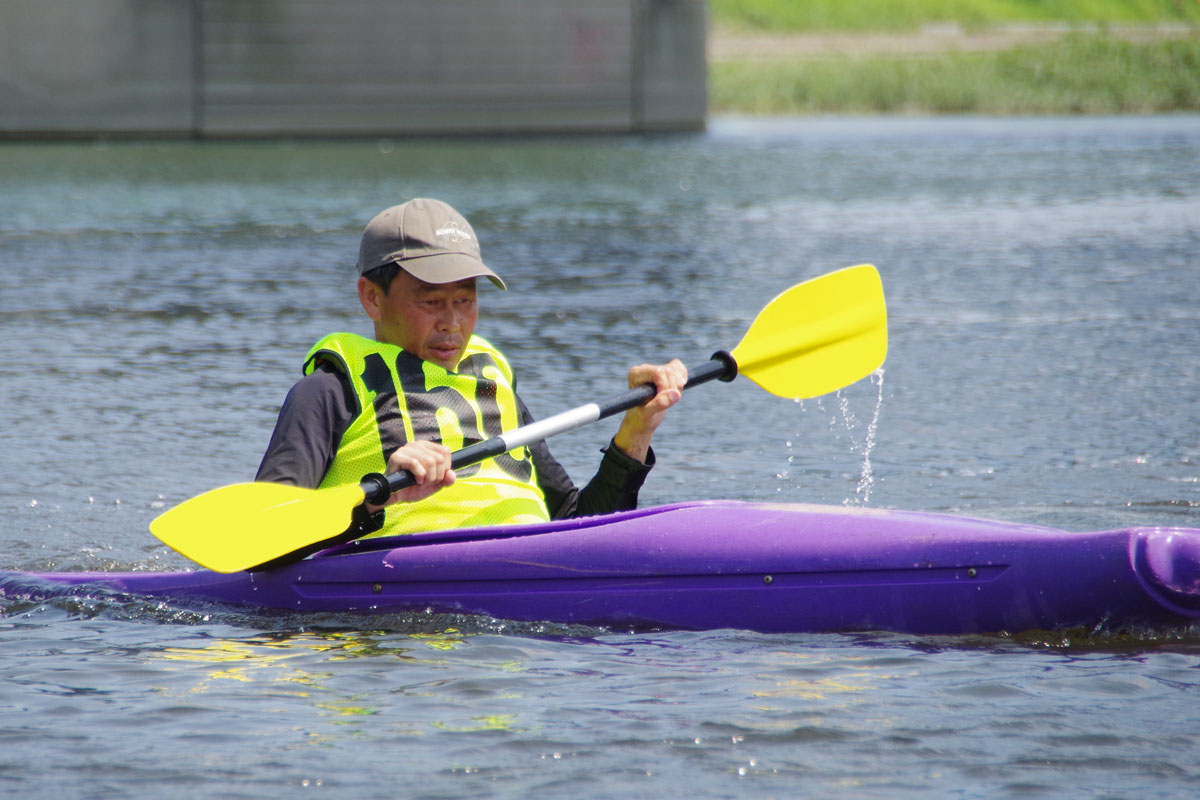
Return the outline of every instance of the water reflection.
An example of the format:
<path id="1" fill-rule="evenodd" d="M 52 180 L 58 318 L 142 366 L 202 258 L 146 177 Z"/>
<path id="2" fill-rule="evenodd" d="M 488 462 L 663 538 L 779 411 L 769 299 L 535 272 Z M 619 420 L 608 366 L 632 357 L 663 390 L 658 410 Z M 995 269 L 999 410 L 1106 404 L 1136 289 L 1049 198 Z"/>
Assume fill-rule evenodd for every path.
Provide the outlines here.
<path id="1" fill-rule="evenodd" d="M 411 695 L 414 686 L 393 670 L 404 665 L 436 666 L 438 659 L 429 654 L 454 650 L 463 645 L 465 635 L 452 628 L 439 633 L 420 633 L 406 636 L 368 631 L 286 631 L 235 639 L 218 639 L 194 646 L 171 646 L 149 652 L 147 662 L 177 676 L 163 692 L 174 695 L 219 694 L 230 698 L 250 693 L 286 701 L 304 700 L 319 717 L 338 725 L 353 724 L 351 719 L 378 715 L 386 708 L 367 692 L 346 688 L 340 662 L 363 659 L 371 661 L 370 672 L 393 683 L 398 680 L 405 686 L 395 691 Z M 507 724 L 500 716 L 485 716 L 472 718 L 480 730 L 505 728 Z M 431 720 L 421 724 L 463 731 L 458 720 Z M 319 741 L 329 741 L 330 733 L 319 734 Z M 225 682 L 245 684 L 233 689 Z M 415 734 L 420 725 L 409 725 Z"/>

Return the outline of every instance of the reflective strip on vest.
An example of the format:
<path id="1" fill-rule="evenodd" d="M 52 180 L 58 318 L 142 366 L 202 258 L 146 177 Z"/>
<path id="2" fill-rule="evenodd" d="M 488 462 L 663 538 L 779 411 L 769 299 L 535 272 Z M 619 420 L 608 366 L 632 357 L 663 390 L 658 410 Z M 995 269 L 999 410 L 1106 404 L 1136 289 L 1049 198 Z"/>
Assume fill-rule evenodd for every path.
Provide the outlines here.
<path id="1" fill-rule="evenodd" d="M 411 440 L 439 441 L 454 451 L 520 426 L 511 368 L 501 353 L 481 337 L 472 336 L 456 373 L 425 361 L 400 348 L 349 333 L 334 333 L 324 338 L 311 348 L 303 369 L 308 375 L 320 360 L 331 360 L 351 381 L 358 400 L 358 412 L 342 438 L 332 464 L 319 488 L 359 482 L 368 473 L 384 471 L 388 455 Z M 385 525 L 378 535 L 489 525 L 518 524 L 549 520 L 549 516 L 528 447 L 519 449 L 456 471 L 456 483 L 415 504 L 400 503 L 387 507 Z"/>

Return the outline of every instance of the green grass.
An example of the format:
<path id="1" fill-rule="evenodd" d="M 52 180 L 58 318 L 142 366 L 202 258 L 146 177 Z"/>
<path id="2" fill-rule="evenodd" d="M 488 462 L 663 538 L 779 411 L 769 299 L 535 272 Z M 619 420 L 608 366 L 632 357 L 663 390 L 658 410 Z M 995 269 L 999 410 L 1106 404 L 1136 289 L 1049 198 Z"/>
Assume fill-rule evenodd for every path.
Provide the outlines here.
<path id="1" fill-rule="evenodd" d="M 1200 41 L 1194 39 L 1135 44 L 1104 36 L 1078 34 L 1049 45 L 1027 46 L 1006 51 L 973 53 L 951 52 L 932 58 L 887 57 L 796 59 L 762 62 L 717 62 L 710 65 L 710 108 L 715 113 L 784 114 L 861 113 L 1091 114 L 1150 113 L 1169 111 L 1200 111 Z"/>
<path id="2" fill-rule="evenodd" d="M 1195 0 L 710 0 L 710 16 L 714 25 L 731 29 L 782 32 L 815 31 L 894 31 L 916 30 L 926 23 L 954 21 L 969 29 L 1009 23 L 1031 22 L 1080 24 L 1085 23 L 1155 23 L 1168 22 L 1200 24 L 1200 3 Z"/>

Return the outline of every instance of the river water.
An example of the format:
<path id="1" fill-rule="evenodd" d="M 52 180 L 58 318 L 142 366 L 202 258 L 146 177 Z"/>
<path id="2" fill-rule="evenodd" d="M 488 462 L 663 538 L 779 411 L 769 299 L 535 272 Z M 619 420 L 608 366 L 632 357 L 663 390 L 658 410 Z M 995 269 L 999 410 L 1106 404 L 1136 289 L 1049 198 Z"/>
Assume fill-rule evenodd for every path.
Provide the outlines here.
<path id="1" fill-rule="evenodd" d="M 442 197 L 467 214 L 510 292 L 482 288 L 480 331 L 507 350 L 533 412 L 543 416 L 621 390 L 629 363 L 678 357 L 692 364 L 736 343 L 758 309 L 783 288 L 833 269 L 869 261 L 880 268 L 889 302 L 891 348 L 883 371 L 835 395 L 799 403 L 768 396 L 747 380 L 690 391 L 655 439 L 660 461 L 642 494 L 643 505 L 713 496 L 930 510 L 1088 530 L 1155 524 L 1200 526 L 1200 118 L 715 120 L 708 134 L 664 137 L 342 142 L 7 144 L 0 146 L 0 338 L 10 343 L 0 371 L 0 570 L 160 570 L 189 566 L 146 532 L 160 511 L 209 488 L 252 478 L 279 404 L 310 344 L 330 329 L 367 330 L 352 289 L 358 233 L 374 212 L 415 195 Z M 1021 632 L 967 638 L 887 634 L 765 635 L 743 632 L 630 632 L 443 617 L 283 617 L 85 596 L 43 602 L 13 597 L 0 600 L 0 782 L 5 795 L 55 798 L 332 796 L 361 798 L 562 797 L 1194 797 L 1200 794 L 1200 630 Z M 552 448 L 578 482 L 587 480 L 613 427 L 604 422 L 554 439 Z"/>

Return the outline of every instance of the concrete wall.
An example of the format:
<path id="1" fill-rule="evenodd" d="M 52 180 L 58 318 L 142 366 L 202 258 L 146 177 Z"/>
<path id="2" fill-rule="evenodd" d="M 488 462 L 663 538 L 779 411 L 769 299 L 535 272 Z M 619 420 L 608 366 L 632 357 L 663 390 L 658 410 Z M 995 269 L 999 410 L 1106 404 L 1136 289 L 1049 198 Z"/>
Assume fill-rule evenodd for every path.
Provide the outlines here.
<path id="1" fill-rule="evenodd" d="M 0 0 L 0 131 L 8 133 L 37 132 L 191 132 L 194 110 L 193 13 L 188 0 Z"/>
<path id="2" fill-rule="evenodd" d="M 167 0 L 0 0 L 0 135 L 19 137 L 121 134 L 214 137 L 297 135 L 380 135 L 697 129 L 703 126 L 706 109 L 705 0 Z"/>

